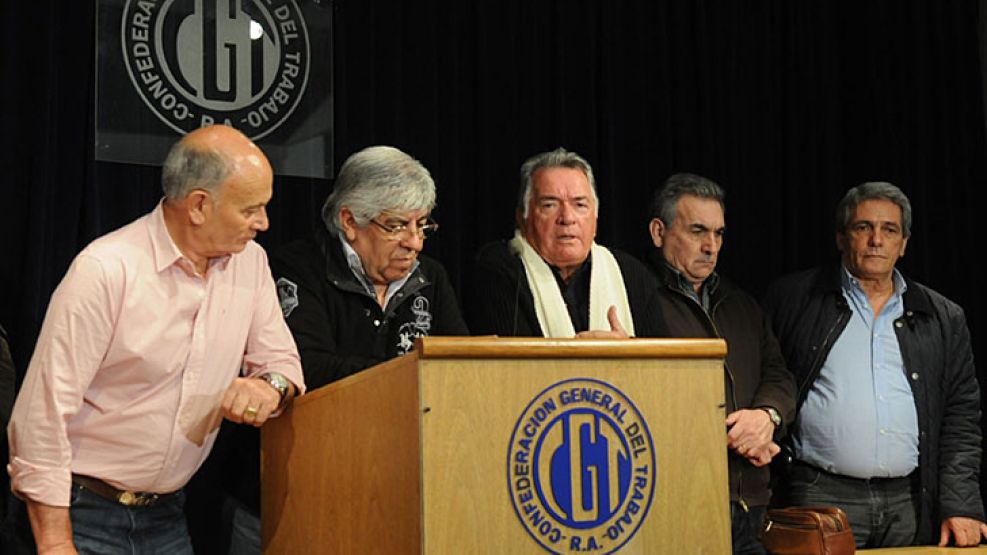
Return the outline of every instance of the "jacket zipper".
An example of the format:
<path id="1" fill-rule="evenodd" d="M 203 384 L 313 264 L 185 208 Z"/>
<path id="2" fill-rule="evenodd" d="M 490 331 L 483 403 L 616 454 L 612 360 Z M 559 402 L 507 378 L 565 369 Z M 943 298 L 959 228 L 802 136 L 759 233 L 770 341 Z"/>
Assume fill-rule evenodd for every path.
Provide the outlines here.
<path id="1" fill-rule="evenodd" d="M 670 288 L 674 291 L 699 307 L 704 317 L 711 327 L 716 338 L 724 339 L 718 328 L 713 317 L 717 309 L 721 304 L 723 300 L 722 298 L 715 301 L 708 313 L 703 309 L 702 304 L 691 297 L 674 288 Z M 739 409 L 734 385 L 736 382 L 730 366 L 724 358 L 724 370 L 731 384 L 729 389 L 733 407 L 735 410 Z M 745 513 L 749 513 L 749 506 L 743 496 L 743 472 L 738 474 L 737 492 L 739 505 Z"/>
<path id="2" fill-rule="evenodd" d="M 733 406 L 735 410 L 739 410 L 739 404 L 736 397 L 735 385 L 736 381 L 728 362 L 724 359 L 724 369 L 731 384 L 729 390 Z M 703 312 L 711 326 L 717 338 L 724 339 L 715 322 L 714 317 L 716 311 L 724 299 L 719 299 L 712 305 L 708 314 L 704 310 Z M 748 513 L 750 509 L 743 495 L 743 471 L 738 473 L 737 489 L 738 502 L 744 512 Z"/>

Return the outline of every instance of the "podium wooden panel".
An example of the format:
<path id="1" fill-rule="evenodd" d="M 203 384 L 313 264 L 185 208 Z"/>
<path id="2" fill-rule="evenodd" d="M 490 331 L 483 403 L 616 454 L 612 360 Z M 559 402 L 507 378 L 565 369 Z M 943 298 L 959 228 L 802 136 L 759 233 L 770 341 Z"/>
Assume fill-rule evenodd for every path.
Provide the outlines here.
<path id="1" fill-rule="evenodd" d="M 285 414 L 265 425 L 262 437 L 262 507 L 264 553 L 496 554 L 597 552 L 651 553 L 729 553 L 730 535 L 724 417 L 723 358 L 727 349 L 721 340 L 627 340 L 619 341 L 510 338 L 422 338 L 413 352 L 301 396 Z M 632 534 L 626 530 L 613 540 L 601 529 L 559 538 L 522 523 L 524 511 L 512 484 L 513 434 L 538 395 L 571 379 L 585 380 L 574 384 L 601 383 L 627 395 L 650 432 L 655 478 L 649 510 Z"/>

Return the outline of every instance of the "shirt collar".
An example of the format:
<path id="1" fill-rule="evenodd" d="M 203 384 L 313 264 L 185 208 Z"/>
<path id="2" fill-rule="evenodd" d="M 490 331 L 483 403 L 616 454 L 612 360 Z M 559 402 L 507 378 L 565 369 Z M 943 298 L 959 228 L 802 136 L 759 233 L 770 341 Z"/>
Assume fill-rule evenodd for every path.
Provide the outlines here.
<path id="1" fill-rule="evenodd" d="M 841 284 L 844 291 L 863 291 L 859 279 L 854 276 L 845 266 L 841 265 Z M 907 290 L 907 284 L 902 274 L 895 268 L 892 269 L 892 277 L 894 296 L 902 296 Z"/>
<path id="2" fill-rule="evenodd" d="M 156 271 L 159 272 L 181 260 L 183 256 L 168 231 L 164 218 L 163 207 L 164 199 L 162 199 L 148 217 L 148 225 L 151 247 Z"/>
<path id="3" fill-rule="evenodd" d="M 156 271 L 160 272 L 172 265 L 176 265 L 190 275 L 195 273 L 194 266 L 188 258 L 184 256 L 169 233 L 164 217 L 163 203 L 166 199 L 162 199 L 148 217 L 149 237 Z M 222 256 L 209 259 L 208 264 L 210 268 L 218 264 L 224 269 L 233 255 L 227 254 Z"/>

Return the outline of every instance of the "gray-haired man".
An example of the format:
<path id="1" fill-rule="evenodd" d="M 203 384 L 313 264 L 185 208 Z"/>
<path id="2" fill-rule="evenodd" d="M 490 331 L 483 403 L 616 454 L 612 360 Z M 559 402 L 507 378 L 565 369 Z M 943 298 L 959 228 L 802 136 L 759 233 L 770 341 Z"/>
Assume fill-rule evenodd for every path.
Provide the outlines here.
<path id="1" fill-rule="evenodd" d="M 976 545 L 987 534 L 978 478 L 981 456 L 980 402 L 969 333 L 962 308 L 935 291 L 904 276 L 894 267 L 907 248 L 912 219 L 911 204 L 902 191 L 888 182 L 867 182 L 849 190 L 837 208 L 835 236 L 842 262 L 781 278 L 765 298 L 784 355 L 798 385 L 797 416 L 792 428 L 793 461 L 787 483 L 791 503 L 839 505 L 846 511 L 859 548 L 954 542 L 960 546 Z"/>
<path id="2" fill-rule="evenodd" d="M 439 227 L 429 216 L 436 204 L 435 184 L 427 169 L 411 156 L 393 147 L 373 146 L 351 155 L 341 168 L 334 187 L 322 210 L 323 227 L 314 239 L 290 244 L 274 255 L 271 265 L 276 278 L 284 314 L 298 346 L 308 386 L 318 387 L 409 351 L 417 337 L 431 335 L 468 335 L 446 272 L 438 262 L 420 255 L 426 239 Z"/>
<path id="3" fill-rule="evenodd" d="M 630 336 L 655 337 L 664 335 L 664 326 L 657 303 L 653 280 L 641 263 L 629 255 L 603 247 L 595 242 L 599 205 L 593 172 L 588 162 L 576 153 L 560 148 L 530 157 L 522 166 L 516 218 L 517 227 L 513 240 L 494 242 L 482 247 L 477 256 L 469 313 L 473 332 L 506 336 L 626 338 Z"/>
<path id="4" fill-rule="evenodd" d="M 308 388 L 318 388 L 409 351 L 417 337 L 431 335 L 468 335 L 447 275 L 439 262 L 420 255 L 426 239 L 439 227 L 429 216 L 436 203 L 435 183 L 425 166 L 407 154 L 390 146 L 372 146 L 351 155 L 340 168 L 333 190 L 322 208 L 323 225 L 312 238 L 289 243 L 274 252 L 270 261 L 285 319 L 297 345 Z M 260 553 L 258 434 L 248 429 L 231 429 L 226 432 L 228 459 L 219 463 L 230 495 L 225 510 L 232 512 L 233 531 L 229 553 L 243 554 Z"/>
<path id="5" fill-rule="evenodd" d="M 733 554 L 764 554 L 764 549 L 758 540 L 758 533 L 770 499 L 768 464 L 780 450 L 774 439 L 780 439 L 794 415 L 795 388 L 767 319 L 755 299 L 715 270 L 725 231 L 725 191 L 710 179 L 692 173 L 678 173 L 669 177 L 653 195 L 649 230 L 655 249 L 651 254 L 651 268 L 658 278 L 660 303 L 671 335 L 677 337 L 718 337 L 726 340 L 728 347 L 725 367 L 728 461 Z"/>

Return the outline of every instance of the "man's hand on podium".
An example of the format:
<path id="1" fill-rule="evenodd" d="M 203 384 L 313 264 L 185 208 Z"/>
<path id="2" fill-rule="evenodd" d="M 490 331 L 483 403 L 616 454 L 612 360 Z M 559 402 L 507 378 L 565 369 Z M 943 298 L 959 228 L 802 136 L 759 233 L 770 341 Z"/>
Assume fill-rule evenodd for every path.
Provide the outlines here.
<path id="1" fill-rule="evenodd" d="M 987 539 L 987 524 L 972 518 L 955 516 L 944 519 L 941 524 L 941 531 L 939 547 L 944 547 L 948 545 L 951 536 L 954 538 L 954 544 L 958 547 L 969 547 L 978 545 L 981 541 L 981 537 Z"/>
<path id="2" fill-rule="evenodd" d="M 617 310 L 615 306 L 611 305 L 608 310 L 607 314 L 609 323 L 611 330 L 607 331 L 601 330 L 589 330 L 577 333 L 575 337 L 583 339 L 623 339 L 629 337 L 626 331 L 621 324 L 617 315 Z"/>

